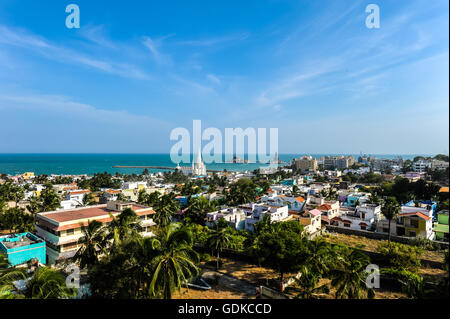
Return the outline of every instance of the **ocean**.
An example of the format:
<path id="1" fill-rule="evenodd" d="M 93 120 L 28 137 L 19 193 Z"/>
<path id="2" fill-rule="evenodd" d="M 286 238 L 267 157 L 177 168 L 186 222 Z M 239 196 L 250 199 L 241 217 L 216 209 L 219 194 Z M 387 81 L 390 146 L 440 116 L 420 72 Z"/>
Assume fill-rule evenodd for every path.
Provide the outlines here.
<path id="1" fill-rule="evenodd" d="M 124 174 L 142 173 L 143 168 L 112 168 L 116 165 L 127 166 L 154 166 L 175 167 L 177 164 L 172 162 L 169 154 L 0 154 L 0 174 L 18 175 L 27 172 L 33 172 L 37 175 L 42 174 L 93 174 L 99 172 L 107 172 L 113 174 L 117 172 Z M 221 163 L 214 163 L 210 164 L 206 164 L 207 169 L 218 170 L 239 171 L 252 170 L 269 165 L 259 163 L 243 164 Z M 378 155 L 371 155 L 380 158 L 393 158 L 400 155 L 404 160 L 413 158 L 419 155 L 403 155 L 382 154 Z M 279 159 L 283 161 L 288 162 L 294 158 L 298 158 L 306 154 L 279 154 Z M 317 158 L 321 156 L 332 155 L 341 155 L 339 154 L 307 154 Z M 156 169 L 149 169 L 150 172 L 156 172 L 162 170 Z M 181 166 L 190 166 L 191 164 L 180 163 Z M 360 155 L 352 154 L 348 154 L 356 158 Z"/>

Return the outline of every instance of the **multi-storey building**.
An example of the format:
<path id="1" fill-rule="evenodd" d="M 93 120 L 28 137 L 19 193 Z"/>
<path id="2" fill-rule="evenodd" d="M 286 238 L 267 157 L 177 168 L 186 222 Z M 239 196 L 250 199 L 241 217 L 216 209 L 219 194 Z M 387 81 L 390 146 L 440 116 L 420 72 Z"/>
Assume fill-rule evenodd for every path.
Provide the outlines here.
<path id="1" fill-rule="evenodd" d="M 345 227 L 353 229 L 364 230 L 371 230 L 376 228 L 376 224 L 381 218 L 381 206 L 373 204 L 364 204 L 356 207 L 356 209 L 354 210 L 350 208 L 341 208 L 340 215 L 331 219 L 331 225 L 335 225 L 341 227 Z"/>
<path id="2" fill-rule="evenodd" d="M 289 197 L 285 195 L 277 195 L 279 196 L 271 197 L 262 197 L 261 199 L 264 203 L 278 207 L 287 206 L 289 210 L 301 211 L 306 203 L 305 199 L 304 198 L 300 196 L 296 197 Z"/>
<path id="3" fill-rule="evenodd" d="M 263 220 L 265 216 L 269 216 L 271 222 L 279 222 L 284 220 L 289 217 L 289 211 L 287 206 L 283 206 L 279 207 L 267 205 L 259 204 L 252 204 L 250 207 L 251 211 L 247 213 L 248 215 L 245 221 L 245 229 L 250 231 L 254 231 L 254 225 L 258 222 Z"/>
<path id="4" fill-rule="evenodd" d="M 336 169 L 334 168 L 341 169 L 345 169 L 351 166 L 355 163 L 353 156 L 326 156 L 324 159 L 324 168 L 327 169 Z"/>
<path id="5" fill-rule="evenodd" d="M 305 156 L 301 158 L 293 160 L 295 168 L 299 170 L 303 173 L 308 172 L 313 172 L 317 171 L 318 167 L 318 163 L 316 159 L 311 157 L 312 156 Z"/>
<path id="6" fill-rule="evenodd" d="M 433 212 L 431 206 L 426 208 L 407 206 L 402 206 L 397 219 L 391 221 L 391 229 L 390 233 L 397 236 L 418 237 L 434 239 L 433 224 L 432 220 Z M 388 233 L 389 229 L 389 220 L 382 218 L 377 224 L 377 232 Z"/>
<path id="7" fill-rule="evenodd" d="M 431 169 L 436 170 L 444 170 L 449 167 L 449 162 L 447 162 L 440 160 L 433 159 L 431 162 Z"/>
<path id="8" fill-rule="evenodd" d="M 321 212 L 321 221 L 324 225 L 328 225 L 329 224 L 331 219 L 335 217 L 339 216 L 339 210 L 340 206 L 338 201 L 334 201 L 330 202 L 327 202 L 322 204 L 317 207 L 317 210 Z"/>
<path id="9" fill-rule="evenodd" d="M 413 163 L 413 168 L 414 172 L 427 172 L 425 171 L 429 168 L 431 168 L 431 163 L 430 161 L 420 160 Z"/>
<path id="10" fill-rule="evenodd" d="M 239 208 L 228 208 L 217 211 L 207 213 L 206 218 L 206 226 L 213 228 L 216 225 L 220 218 L 223 218 L 227 222 L 228 222 L 230 226 L 237 230 L 241 230 L 245 228 L 245 220 L 247 216 L 246 212 Z"/>
<path id="11" fill-rule="evenodd" d="M 99 205 L 66 210 L 62 210 L 42 213 L 37 214 L 36 219 L 37 223 L 36 228 L 37 234 L 46 241 L 47 247 L 47 259 L 48 263 L 52 264 L 62 259 L 73 257 L 80 246 L 77 241 L 83 236 L 82 228 L 86 226 L 89 221 L 97 220 L 106 225 L 112 221 L 110 214 L 115 217 L 121 213 L 124 209 L 129 208 L 133 209 L 139 217 L 140 222 L 143 229 L 142 236 L 152 236 L 151 227 L 155 225 L 153 218 L 154 210 L 150 207 L 132 203 L 111 201 L 106 204 Z"/>

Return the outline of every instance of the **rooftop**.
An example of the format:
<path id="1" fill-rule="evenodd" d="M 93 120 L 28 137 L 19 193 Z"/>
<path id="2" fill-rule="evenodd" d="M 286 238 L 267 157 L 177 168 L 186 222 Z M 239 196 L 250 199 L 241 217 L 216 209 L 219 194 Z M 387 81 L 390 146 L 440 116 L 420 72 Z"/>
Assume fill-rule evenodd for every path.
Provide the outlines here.
<path id="1" fill-rule="evenodd" d="M 42 240 L 28 233 L 20 233 L 22 234 L 17 234 L 4 236 L 0 237 L 0 243 L 4 245 L 8 250 L 10 249 L 27 246 L 40 242 L 42 242 Z"/>
<path id="2" fill-rule="evenodd" d="M 42 216 L 52 220 L 58 223 L 80 220 L 85 219 L 97 218 L 102 216 L 109 215 L 109 213 L 119 213 L 118 211 L 108 210 L 106 204 L 101 204 L 103 205 L 99 205 L 74 209 L 64 210 L 45 213 L 38 214 L 38 216 Z M 142 205 L 132 204 L 130 208 L 134 210 L 138 215 L 142 215 L 143 212 L 153 211 L 151 207 L 147 207 Z"/>

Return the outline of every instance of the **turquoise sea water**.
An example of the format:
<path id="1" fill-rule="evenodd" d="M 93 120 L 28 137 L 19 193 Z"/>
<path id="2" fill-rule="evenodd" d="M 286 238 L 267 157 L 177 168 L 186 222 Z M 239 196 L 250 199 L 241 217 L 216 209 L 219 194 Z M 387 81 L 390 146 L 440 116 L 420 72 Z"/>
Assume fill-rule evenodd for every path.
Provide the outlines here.
<path id="1" fill-rule="evenodd" d="M 33 172 L 36 174 L 92 174 L 105 171 L 113 174 L 117 172 L 124 174 L 140 173 L 144 170 L 141 168 L 113 168 L 114 165 L 153 166 L 175 167 L 177 164 L 172 162 L 169 154 L 0 154 L 0 173 L 11 174 L 9 175 L 21 174 L 25 172 Z M 263 166 L 267 166 L 267 164 L 244 164 L 214 163 L 212 164 L 206 164 L 207 169 L 235 171 L 253 170 Z M 297 158 L 305 154 L 280 154 L 279 159 L 288 163 L 293 157 Z M 396 156 L 401 156 L 404 160 L 413 158 L 418 155 L 385 155 L 374 155 L 379 158 L 393 158 Z M 318 157 L 326 155 L 336 155 L 334 154 L 309 154 L 314 157 Z M 155 172 L 159 170 L 149 169 L 150 172 Z M 182 163 L 180 165 L 189 166 L 191 165 Z M 356 159 L 359 155 L 352 154 Z"/>

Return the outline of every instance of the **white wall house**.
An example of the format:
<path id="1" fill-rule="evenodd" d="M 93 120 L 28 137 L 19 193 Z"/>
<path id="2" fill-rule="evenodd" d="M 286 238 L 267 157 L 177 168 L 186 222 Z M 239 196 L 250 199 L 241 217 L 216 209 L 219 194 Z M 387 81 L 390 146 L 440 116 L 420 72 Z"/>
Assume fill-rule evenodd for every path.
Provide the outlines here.
<path id="1" fill-rule="evenodd" d="M 321 211 L 320 211 L 316 209 L 312 209 L 314 210 L 307 211 L 302 214 L 298 219 L 301 225 L 304 226 L 304 232 L 309 235 L 315 234 L 316 233 L 321 230 Z"/>
<path id="2" fill-rule="evenodd" d="M 433 215 L 433 211 L 431 207 L 429 208 L 409 206 L 402 206 L 397 219 L 391 221 L 390 231 L 391 235 L 413 237 L 419 237 L 431 239 L 434 239 L 435 235 L 433 231 L 433 223 L 432 219 Z M 377 232 L 384 233 L 389 233 L 389 222 L 383 215 L 382 218 L 377 224 Z"/>
<path id="3" fill-rule="evenodd" d="M 429 168 L 431 168 L 431 163 L 430 161 L 420 160 L 413 163 L 413 171 L 416 172 L 427 172 L 425 171 Z"/>
<path id="4" fill-rule="evenodd" d="M 247 214 L 244 210 L 237 208 L 227 208 L 218 211 L 207 213 L 206 217 L 207 219 L 205 225 L 211 228 L 215 227 L 219 219 L 222 218 L 230 224 L 230 226 L 237 230 L 241 230 L 245 228 L 245 222 Z"/>
<path id="5" fill-rule="evenodd" d="M 280 195 L 275 197 L 269 198 L 265 197 L 261 198 L 262 202 L 267 204 L 279 207 L 283 206 L 287 206 L 289 210 L 300 211 L 304 208 L 303 207 L 306 203 L 305 199 L 302 197 L 289 197 L 285 195 Z"/>
<path id="6" fill-rule="evenodd" d="M 375 229 L 378 221 L 381 220 L 381 206 L 373 204 L 364 204 L 357 206 L 354 210 L 349 208 L 341 210 L 340 216 L 332 218 L 330 224 L 336 226 L 343 227 L 360 230 L 368 230 Z"/>
<path id="7" fill-rule="evenodd" d="M 329 201 L 319 205 L 316 209 L 320 211 L 321 211 L 321 219 L 322 223 L 326 224 L 330 224 L 331 219 L 340 215 L 340 206 L 338 201 Z"/>
<path id="8" fill-rule="evenodd" d="M 66 201 L 70 201 L 76 205 L 81 206 L 83 201 L 84 196 L 91 193 L 90 190 L 74 190 L 72 191 L 67 191 L 66 197 Z"/>
<path id="9" fill-rule="evenodd" d="M 252 204 L 252 211 L 250 215 L 246 218 L 245 223 L 245 229 L 250 231 L 254 231 L 254 225 L 258 222 L 263 220 L 265 216 L 269 216 L 271 222 L 277 222 L 285 220 L 289 217 L 289 211 L 288 206 L 284 206 L 278 207 L 266 205 L 256 204 Z"/>

